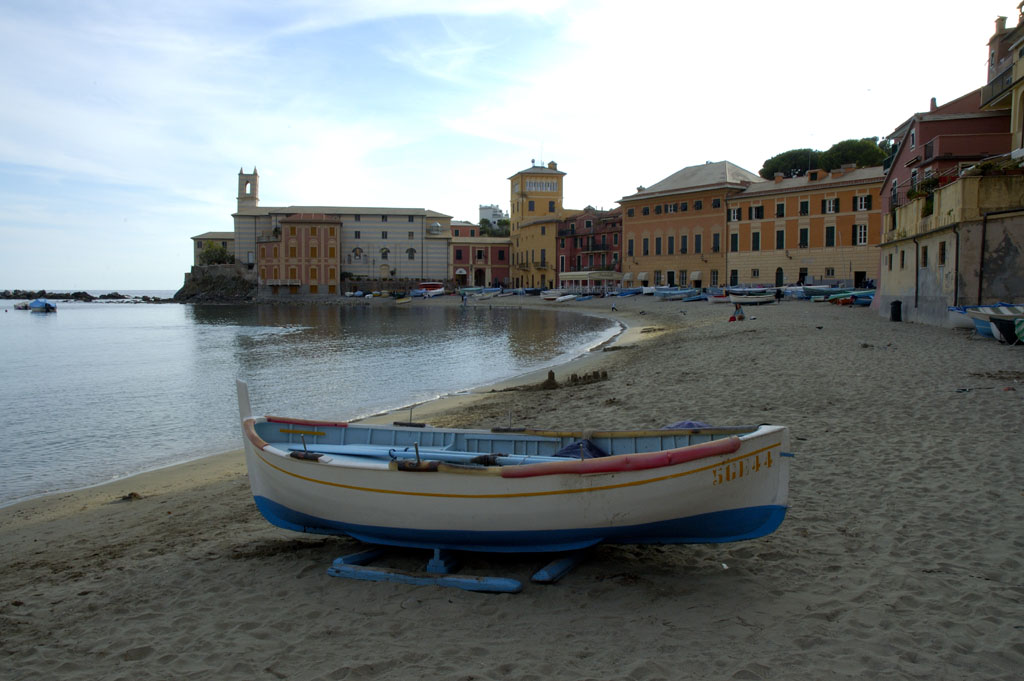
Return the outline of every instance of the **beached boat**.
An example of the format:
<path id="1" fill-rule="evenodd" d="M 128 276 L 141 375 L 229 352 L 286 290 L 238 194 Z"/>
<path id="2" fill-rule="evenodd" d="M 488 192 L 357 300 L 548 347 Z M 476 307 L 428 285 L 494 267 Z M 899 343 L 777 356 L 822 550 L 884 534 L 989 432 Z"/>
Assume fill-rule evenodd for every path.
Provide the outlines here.
<path id="1" fill-rule="evenodd" d="M 706 294 L 706 298 L 708 302 L 712 304 L 725 303 L 730 303 L 730 294 L 722 292 L 723 293 L 713 293 L 709 290 Z"/>
<path id="2" fill-rule="evenodd" d="M 555 302 L 566 302 L 574 300 L 577 298 L 577 294 L 573 294 L 566 294 L 555 298 Z"/>
<path id="3" fill-rule="evenodd" d="M 766 293 L 752 293 L 744 294 L 732 293 L 728 294 L 729 302 L 750 305 L 756 305 L 776 302 L 775 301 L 774 291 L 770 291 Z"/>
<path id="4" fill-rule="evenodd" d="M 567 295 L 569 292 L 565 289 L 546 289 L 540 292 L 540 296 L 543 300 L 554 301 L 563 296 Z"/>
<path id="5" fill-rule="evenodd" d="M 1000 305 L 984 307 L 973 307 L 966 310 L 967 316 L 971 318 L 979 335 L 993 338 L 1000 341 L 1014 343 L 1016 339 L 1006 339 L 1000 327 L 995 320 L 1003 320 L 1011 324 L 1015 324 L 1017 320 L 1024 320 L 1024 305 Z"/>
<path id="6" fill-rule="evenodd" d="M 238 399 L 249 478 L 256 505 L 269 523 L 300 532 L 347 535 L 368 543 L 437 549 L 504 552 L 570 551 L 602 543 L 701 543 L 745 540 L 772 533 L 782 522 L 787 511 L 789 470 L 788 429 L 782 426 L 671 429 L 616 432 L 505 432 L 341 423 L 252 415 L 246 383 L 238 381 Z"/>
<path id="7" fill-rule="evenodd" d="M 653 293 L 654 297 L 659 300 L 664 301 L 683 300 L 688 297 L 695 295 L 699 293 L 698 289 L 692 288 L 670 287 L 656 287 Z"/>
<path id="8" fill-rule="evenodd" d="M 40 313 L 55 313 L 57 310 L 56 305 L 45 299 L 35 299 L 28 304 L 28 307 L 31 312 Z"/>
<path id="9" fill-rule="evenodd" d="M 422 282 L 410 293 L 414 297 L 423 297 L 427 298 L 444 295 L 445 291 L 444 284 L 440 282 Z"/>

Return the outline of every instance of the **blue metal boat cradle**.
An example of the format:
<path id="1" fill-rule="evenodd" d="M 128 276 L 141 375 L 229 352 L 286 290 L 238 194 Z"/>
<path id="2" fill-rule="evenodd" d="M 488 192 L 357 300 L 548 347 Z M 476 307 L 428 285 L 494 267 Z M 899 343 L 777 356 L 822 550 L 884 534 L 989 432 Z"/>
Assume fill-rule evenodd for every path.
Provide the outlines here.
<path id="1" fill-rule="evenodd" d="M 374 566 L 369 564 L 386 556 L 391 547 L 375 547 L 337 558 L 326 572 L 331 576 L 367 581 L 401 583 L 419 586 L 429 585 L 458 588 L 470 591 L 494 593 L 518 593 L 522 591 L 523 585 L 521 581 L 511 578 L 452 574 L 460 567 L 456 553 L 450 550 L 433 549 L 433 556 L 429 561 L 424 572 L 410 572 L 393 568 Z M 585 550 L 563 553 L 532 575 L 531 581 L 543 584 L 555 583 L 579 564 L 585 557 Z"/>

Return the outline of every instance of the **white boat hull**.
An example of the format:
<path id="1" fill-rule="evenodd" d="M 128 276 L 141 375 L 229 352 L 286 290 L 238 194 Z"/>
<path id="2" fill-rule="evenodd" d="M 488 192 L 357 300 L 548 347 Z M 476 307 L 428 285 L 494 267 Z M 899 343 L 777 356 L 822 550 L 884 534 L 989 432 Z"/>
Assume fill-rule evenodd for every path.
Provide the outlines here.
<path id="1" fill-rule="evenodd" d="M 600 543 L 708 543 L 754 538 L 774 531 L 785 517 L 788 498 L 788 429 L 780 426 L 761 426 L 737 437 L 722 436 L 685 449 L 521 465 L 463 467 L 441 463 L 429 472 L 402 470 L 388 457 L 325 455 L 316 460 L 294 459 L 282 444 L 272 444 L 264 438 L 289 437 L 301 431 L 322 435 L 301 435 L 308 440 L 344 437 L 347 426 L 280 419 L 247 418 L 240 398 L 249 478 L 257 507 L 272 524 L 297 531 L 348 535 L 369 543 L 499 552 L 572 550 Z M 457 431 L 487 439 L 493 451 L 536 445 L 530 435 L 498 435 L 485 431 Z M 629 469 L 654 456 L 691 457 L 702 448 L 721 452 L 666 465 Z M 455 431 L 379 426 L 388 437 L 403 438 Z M 662 431 L 667 438 L 681 431 Z"/>

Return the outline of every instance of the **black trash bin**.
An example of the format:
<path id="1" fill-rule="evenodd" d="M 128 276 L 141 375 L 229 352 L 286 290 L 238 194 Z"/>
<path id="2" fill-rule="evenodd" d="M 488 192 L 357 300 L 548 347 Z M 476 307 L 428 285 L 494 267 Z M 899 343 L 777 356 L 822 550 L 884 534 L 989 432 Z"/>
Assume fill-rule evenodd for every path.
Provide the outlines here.
<path id="1" fill-rule="evenodd" d="M 898 322 L 902 321 L 901 308 L 902 310 L 902 301 L 898 300 L 895 300 L 890 303 L 890 321 Z"/>

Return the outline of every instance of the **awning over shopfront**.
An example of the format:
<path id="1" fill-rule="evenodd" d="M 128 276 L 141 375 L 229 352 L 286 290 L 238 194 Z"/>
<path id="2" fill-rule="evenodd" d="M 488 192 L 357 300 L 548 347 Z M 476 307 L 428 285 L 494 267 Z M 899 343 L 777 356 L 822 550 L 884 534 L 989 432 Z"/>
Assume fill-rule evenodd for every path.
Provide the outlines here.
<path id="1" fill-rule="evenodd" d="M 467 271 L 463 268 L 458 268 L 455 272 L 456 275 L 466 275 Z"/>
<path id="2" fill-rule="evenodd" d="M 618 280 L 624 276 L 621 273 L 613 271 L 583 271 L 581 272 L 562 272 L 558 274 L 560 281 L 585 281 Z"/>
<path id="3" fill-rule="evenodd" d="M 637 281 L 639 282 L 643 281 L 648 280 L 648 273 L 646 272 L 641 272 L 637 274 Z"/>
<path id="4" fill-rule="evenodd" d="M 702 272 L 700 271 L 694 271 L 689 274 L 690 281 L 694 281 L 701 280 L 702 278 Z"/>
<path id="5" fill-rule="evenodd" d="M 623 274 L 622 281 L 623 283 L 631 281 L 633 277 L 633 273 L 632 272 L 628 272 Z"/>

